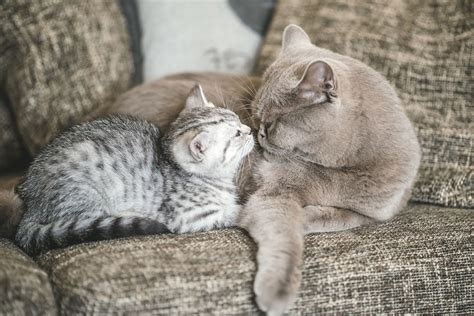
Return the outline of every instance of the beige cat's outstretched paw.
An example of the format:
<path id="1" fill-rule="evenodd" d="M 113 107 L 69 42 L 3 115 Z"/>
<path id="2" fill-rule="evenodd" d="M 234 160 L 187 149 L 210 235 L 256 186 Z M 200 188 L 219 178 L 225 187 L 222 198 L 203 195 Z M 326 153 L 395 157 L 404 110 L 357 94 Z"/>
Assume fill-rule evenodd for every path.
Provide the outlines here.
<path id="1" fill-rule="evenodd" d="M 299 282 L 299 273 L 297 273 L 293 276 L 289 277 L 285 280 L 280 278 L 275 271 L 259 271 L 256 276 L 254 287 L 254 291 L 256 295 L 256 301 L 259 308 L 270 316 L 274 316 L 283 315 L 290 307 L 296 299 Z"/>

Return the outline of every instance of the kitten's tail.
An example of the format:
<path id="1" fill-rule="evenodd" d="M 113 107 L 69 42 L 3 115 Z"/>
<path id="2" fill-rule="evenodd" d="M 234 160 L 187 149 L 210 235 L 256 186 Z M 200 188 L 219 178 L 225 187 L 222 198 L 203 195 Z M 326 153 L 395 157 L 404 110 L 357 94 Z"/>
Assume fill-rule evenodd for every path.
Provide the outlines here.
<path id="1" fill-rule="evenodd" d="M 34 256 L 51 249 L 63 248 L 67 246 L 85 242 L 89 242 L 138 235 L 147 235 L 167 233 L 170 232 L 165 225 L 155 220 L 147 218 L 136 217 L 102 216 L 100 217 L 89 217 L 71 220 L 67 220 L 57 221 L 49 224 L 27 223 L 21 223 L 16 236 L 16 243 L 28 254 Z"/>
<path id="2" fill-rule="evenodd" d="M 0 190 L 0 238 L 14 239 L 16 231 L 21 219 L 24 212 L 23 203 L 17 194 L 12 191 L 8 190 Z"/>

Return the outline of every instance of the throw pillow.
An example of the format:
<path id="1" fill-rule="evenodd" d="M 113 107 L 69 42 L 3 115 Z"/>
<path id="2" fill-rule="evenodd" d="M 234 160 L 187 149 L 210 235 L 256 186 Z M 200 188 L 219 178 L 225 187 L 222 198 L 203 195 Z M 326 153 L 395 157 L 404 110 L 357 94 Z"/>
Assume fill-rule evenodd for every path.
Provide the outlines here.
<path id="1" fill-rule="evenodd" d="M 255 1 L 251 0 L 231 0 L 225 1 L 203 0 L 186 1 L 152 0 L 142 0 L 138 3 L 143 32 L 142 49 L 144 56 L 144 77 L 146 81 L 177 72 L 190 71 L 222 71 L 237 74 L 248 74 L 253 70 L 254 64 L 260 45 L 262 34 L 270 17 L 274 0 Z"/>
<path id="2" fill-rule="evenodd" d="M 133 61 L 125 19 L 117 0 L 91 1 L 59 0 L 40 1 L 18 0 L 5 0 L 0 6 L 0 36 L 6 44 L 0 53 L 14 57 L 7 59 L 0 58 L 0 61 L 8 60 L 8 65 L 2 65 L 0 69 L 5 69 L 2 88 L 7 95 L 16 120 L 18 130 L 27 148 L 33 155 L 60 131 L 80 121 L 82 116 L 104 103 L 112 102 L 117 96 L 128 88 L 133 75 Z"/>

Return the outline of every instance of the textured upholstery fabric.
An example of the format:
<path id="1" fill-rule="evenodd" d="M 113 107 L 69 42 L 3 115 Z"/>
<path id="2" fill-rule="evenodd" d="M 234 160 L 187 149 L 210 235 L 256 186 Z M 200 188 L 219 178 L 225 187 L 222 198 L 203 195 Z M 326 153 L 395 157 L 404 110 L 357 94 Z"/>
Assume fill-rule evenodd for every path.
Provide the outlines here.
<path id="1" fill-rule="evenodd" d="M 18 164 L 25 160 L 26 156 L 26 153 L 21 143 L 20 138 L 16 130 L 14 121 L 9 109 L 7 107 L 6 102 L 0 98 L 0 171 L 5 171 Z"/>
<path id="2" fill-rule="evenodd" d="M 286 0 L 279 2 L 263 46 L 259 66 L 260 74 L 276 58 L 280 50 L 282 31 L 287 24 L 294 23 L 304 28 L 315 44 L 363 61 L 385 75 L 396 88 L 410 118 L 415 124 L 423 152 L 423 156 L 418 181 L 415 186 L 412 200 L 451 206 L 474 207 L 474 168 L 473 164 L 474 142 L 473 78 L 474 10 L 473 1 L 451 0 L 418 1 L 404 0 L 400 1 L 382 0 L 336 0 L 332 1 L 314 0 Z"/>
<path id="3" fill-rule="evenodd" d="M 15 0 L 7 0 L 0 3 L 0 38 L 4 38 L 1 54 L 10 58 L 0 58 L 0 62 L 9 62 L 0 66 L 6 73 L 2 75 L 4 84 L 2 88 L 7 94 L 16 119 L 18 129 L 29 151 L 34 154 L 43 145 L 48 142 L 61 130 L 81 120 L 82 116 L 103 103 L 110 102 L 118 95 L 129 87 L 133 70 L 133 64 L 130 43 L 124 19 L 117 0 L 94 1 L 56 0 L 43 1 Z"/>
<path id="4" fill-rule="evenodd" d="M 302 287 L 292 312 L 297 313 L 349 312 L 354 313 L 445 313 L 466 312 L 474 310 L 472 291 L 473 234 L 474 218 L 472 210 L 460 209 L 447 210 L 438 206 L 411 205 L 399 216 L 387 223 L 337 233 L 315 234 L 307 236 Z M 256 268 L 254 255 L 257 247 L 246 234 L 236 228 L 192 235 L 166 235 L 124 239 L 81 245 L 62 250 L 52 251 L 40 257 L 39 262 L 49 273 L 57 294 L 59 308 L 70 313 L 131 313 L 146 312 L 178 314 L 226 314 L 257 313 L 252 294 L 252 285 Z"/>
<path id="5" fill-rule="evenodd" d="M 22 252 L 10 242 L 4 239 L 0 239 L 0 315 L 54 315 L 56 312 L 56 306 L 51 286 L 46 273 L 38 267 L 36 263 Z"/>

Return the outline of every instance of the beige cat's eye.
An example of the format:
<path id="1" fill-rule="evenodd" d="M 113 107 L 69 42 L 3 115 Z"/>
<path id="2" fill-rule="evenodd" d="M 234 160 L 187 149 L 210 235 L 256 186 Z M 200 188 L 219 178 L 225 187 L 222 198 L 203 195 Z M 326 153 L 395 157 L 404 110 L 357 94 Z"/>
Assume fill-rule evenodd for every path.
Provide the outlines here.
<path id="1" fill-rule="evenodd" d="M 263 129 L 265 133 L 266 134 L 272 130 L 275 126 L 277 122 L 277 120 L 275 120 L 271 122 L 265 122 L 261 124 L 261 129 L 263 126 Z"/>

